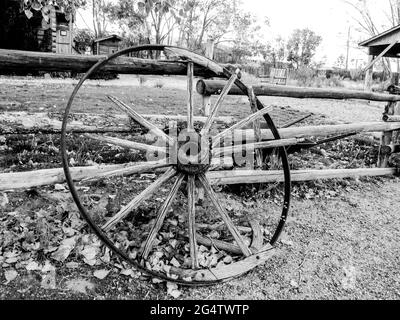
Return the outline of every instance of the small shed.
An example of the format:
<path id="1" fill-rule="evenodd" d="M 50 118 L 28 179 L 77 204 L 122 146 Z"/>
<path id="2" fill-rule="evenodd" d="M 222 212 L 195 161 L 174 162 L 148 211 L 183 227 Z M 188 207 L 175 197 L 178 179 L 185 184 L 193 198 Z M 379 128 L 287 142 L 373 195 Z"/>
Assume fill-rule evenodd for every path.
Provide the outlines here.
<path id="1" fill-rule="evenodd" d="M 359 46 L 368 48 L 368 52 L 369 58 L 368 64 L 364 70 L 366 71 L 365 84 L 365 89 L 369 91 L 371 87 L 373 67 L 376 62 L 381 58 L 385 57 L 394 58 L 400 58 L 400 24 L 375 36 L 360 43 L 359 42 Z"/>
<path id="2" fill-rule="evenodd" d="M 93 54 L 96 55 L 109 55 L 114 53 L 118 51 L 120 47 L 120 43 L 123 39 L 117 35 L 113 34 L 115 35 L 105 36 L 107 37 L 98 38 L 93 41 Z"/>

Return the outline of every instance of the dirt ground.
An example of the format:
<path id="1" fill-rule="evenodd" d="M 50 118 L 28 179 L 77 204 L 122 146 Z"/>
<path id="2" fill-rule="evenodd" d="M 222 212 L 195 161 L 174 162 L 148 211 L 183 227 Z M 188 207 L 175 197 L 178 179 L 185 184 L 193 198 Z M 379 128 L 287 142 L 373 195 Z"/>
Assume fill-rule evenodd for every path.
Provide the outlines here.
<path id="1" fill-rule="evenodd" d="M 294 184 L 290 213 L 284 233 L 277 245 L 277 253 L 263 265 L 236 279 L 210 287 L 193 288 L 179 287 L 177 299 L 399 299 L 400 291 L 399 251 L 400 227 L 398 216 L 400 209 L 400 179 L 395 177 L 334 180 L 323 182 Z M 59 238 L 51 240 L 52 245 L 66 240 L 61 235 L 76 235 L 77 229 L 89 237 L 87 228 L 80 219 L 68 191 L 62 186 L 50 186 L 31 190 L 0 193 L 0 258 L 0 299 L 173 299 L 164 281 L 160 283 L 131 269 L 115 257 L 107 258 L 103 248 L 101 263 L 90 264 L 86 257 L 73 251 L 63 263 L 50 258 L 54 248 L 39 250 L 26 240 L 34 229 L 43 228 L 50 234 L 59 234 Z M 113 94 L 134 105 L 140 113 L 185 114 L 184 78 L 149 78 L 140 86 L 137 78 L 123 77 L 119 80 L 108 82 L 92 81 L 80 96 L 76 109 L 81 112 L 116 112 L 104 95 Z M 312 123 L 329 123 L 359 121 L 378 121 L 383 111 L 383 104 L 354 101 L 332 101 L 264 97 L 263 103 L 275 106 L 273 117 L 278 125 L 307 112 L 313 112 Z M 0 78 L 0 111 L 62 111 L 75 82 L 71 80 L 28 80 Z M 311 169 L 322 165 L 369 166 L 376 156 L 349 140 L 344 141 L 345 145 L 330 144 L 326 149 L 325 157 L 309 151 L 294 155 L 291 159 L 295 168 L 302 167 L 306 161 Z M 248 191 L 240 194 L 226 190 L 220 195 L 230 200 L 229 205 L 243 204 L 250 213 L 264 214 L 271 205 L 268 199 Z M 247 112 L 246 98 L 228 97 L 220 114 L 242 118 Z M 13 164 L 17 167 L 28 164 L 30 152 Z M 346 152 L 344 147 L 352 149 L 348 160 L 343 156 Z M 8 136 L 1 144 L 7 146 Z M 200 100 L 197 96 L 195 102 L 200 106 Z M 37 222 L 25 216 L 36 217 Z M 54 156 L 54 160 L 59 156 L 56 151 Z M 6 169 L 0 165 L 0 172 Z"/>

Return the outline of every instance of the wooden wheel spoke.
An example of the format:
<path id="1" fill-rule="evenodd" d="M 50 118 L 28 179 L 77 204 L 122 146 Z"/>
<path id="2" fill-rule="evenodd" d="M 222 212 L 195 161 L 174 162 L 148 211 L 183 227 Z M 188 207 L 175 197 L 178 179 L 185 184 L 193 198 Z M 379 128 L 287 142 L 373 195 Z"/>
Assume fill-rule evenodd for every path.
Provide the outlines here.
<path id="1" fill-rule="evenodd" d="M 230 78 L 223 89 L 209 115 L 200 133 L 203 136 L 207 135 L 215 118 L 219 108 L 227 94 L 228 94 L 235 82 L 239 73 L 239 69 L 236 70 L 236 71 Z"/>
<path id="2" fill-rule="evenodd" d="M 80 180 L 81 183 L 100 179 L 115 176 L 127 176 L 135 174 L 145 173 L 148 172 L 152 172 L 156 169 L 167 167 L 173 165 L 168 162 L 168 159 L 163 159 L 165 160 L 147 162 L 129 163 L 122 165 L 114 166 L 116 165 L 106 165 L 99 167 L 97 174 L 93 176 Z"/>
<path id="3" fill-rule="evenodd" d="M 305 140 L 302 138 L 298 139 L 294 138 L 287 139 L 283 139 L 267 141 L 245 144 L 234 145 L 220 148 L 216 148 L 212 150 L 212 157 L 220 157 L 221 155 L 241 152 L 244 150 L 251 151 L 259 149 L 274 148 L 295 145 Z"/>
<path id="4" fill-rule="evenodd" d="M 166 148 L 162 147 L 145 144 L 123 139 L 118 138 L 93 134 L 87 134 L 89 133 L 85 134 L 84 135 L 84 136 L 94 140 L 100 141 L 109 144 L 131 149 L 144 151 L 149 152 L 155 152 L 164 153 L 166 152 Z"/>
<path id="5" fill-rule="evenodd" d="M 175 143 L 175 140 L 166 134 L 154 124 L 147 120 L 133 109 L 132 107 L 126 104 L 117 98 L 117 97 L 109 95 L 110 96 L 107 96 L 113 103 L 123 111 L 126 113 L 134 120 L 144 127 L 148 129 L 154 134 L 159 137 L 164 141 L 166 141 L 170 143 L 171 144 Z"/>
<path id="6" fill-rule="evenodd" d="M 106 222 L 102 227 L 103 230 L 106 231 L 110 230 L 114 225 L 120 221 L 140 205 L 143 201 L 147 199 L 156 191 L 157 191 L 160 186 L 176 175 L 176 170 L 173 168 L 169 168 L 165 173 L 149 186 L 124 207 L 115 215 Z"/>
<path id="7" fill-rule="evenodd" d="M 193 87 L 193 83 L 194 79 L 193 78 L 194 70 L 194 66 L 193 62 L 188 62 L 187 67 L 187 78 L 188 76 L 187 85 L 187 91 L 188 96 L 187 107 L 187 126 L 188 130 L 193 130 L 194 126 L 194 114 Z"/>
<path id="8" fill-rule="evenodd" d="M 143 260 L 147 258 L 153 246 L 154 239 L 161 228 L 167 213 L 172 203 L 175 198 L 182 183 L 184 176 L 183 174 L 179 174 L 172 188 L 163 204 L 159 210 L 156 220 L 150 231 L 143 248 L 142 256 Z"/>
<path id="9" fill-rule="evenodd" d="M 214 147 L 218 145 L 221 139 L 232 133 L 235 130 L 240 129 L 251 123 L 255 121 L 273 109 L 272 107 L 266 107 L 252 114 L 245 118 L 228 128 L 218 134 L 214 137 L 213 138 L 212 146 Z"/>
<path id="10" fill-rule="evenodd" d="M 190 252 L 192 268 L 195 269 L 199 268 L 197 250 L 196 234 L 195 219 L 195 175 L 188 175 L 188 228 L 189 236 Z"/>
<path id="11" fill-rule="evenodd" d="M 200 174 L 199 179 L 205 191 L 215 207 L 232 235 L 240 248 L 242 252 L 245 256 L 249 256 L 253 254 L 252 253 L 244 241 L 238 230 L 233 223 L 233 222 L 227 213 L 223 208 L 217 198 L 212 188 L 208 179 L 204 174 Z"/>

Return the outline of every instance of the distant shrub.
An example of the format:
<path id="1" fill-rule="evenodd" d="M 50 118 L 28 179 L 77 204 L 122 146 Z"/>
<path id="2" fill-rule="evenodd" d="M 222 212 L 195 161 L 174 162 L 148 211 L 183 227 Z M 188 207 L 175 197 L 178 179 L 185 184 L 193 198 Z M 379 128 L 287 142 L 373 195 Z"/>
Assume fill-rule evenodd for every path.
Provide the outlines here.
<path id="1" fill-rule="evenodd" d="M 333 77 L 337 77 L 340 79 L 351 79 L 351 74 L 349 70 L 341 69 L 329 69 L 325 71 L 325 75 L 327 79 L 329 79 Z"/>
<path id="2" fill-rule="evenodd" d="M 147 78 L 145 76 L 141 75 L 137 78 L 139 79 L 139 84 L 142 85 L 147 81 Z"/>
<path id="3" fill-rule="evenodd" d="M 341 80 L 340 76 L 333 76 L 328 79 L 325 79 L 326 86 L 329 87 L 343 87 L 343 84 Z"/>
<path id="4" fill-rule="evenodd" d="M 165 84 L 161 81 L 157 81 L 154 85 L 155 88 L 162 88 L 164 85 Z"/>
<path id="5" fill-rule="evenodd" d="M 317 71 L 311 68 L 305 67 L 299 67 L 298 69 L 294 70 L 291 76 L 293 79 L 297 80 L 298 84 L 301 86 L 309 87 L 312 86 L 314 81 L 317 76 Z"/>
<path id="6" fill-rule="evenodd" d="M 350 72 L 350 79 L 354 81 L 360 81 L 364 80 L 365 76 L 365 75 L 362 69 L 360 68 L 356 69 L 351 69 Z"/>

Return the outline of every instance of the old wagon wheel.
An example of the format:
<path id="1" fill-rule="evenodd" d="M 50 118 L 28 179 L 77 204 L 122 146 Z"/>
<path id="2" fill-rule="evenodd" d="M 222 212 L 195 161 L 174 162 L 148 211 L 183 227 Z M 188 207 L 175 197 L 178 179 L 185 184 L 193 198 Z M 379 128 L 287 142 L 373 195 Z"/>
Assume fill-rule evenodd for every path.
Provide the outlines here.
<path id="1" fill-rule="evenodd" d="M 73 198 L 81 214 L 98 237 L 114 252 L 139 270 L 157 278 L 189 285 L 202 285 L 211 284 L 238 276 L 265 262 L 272 254 L 272 249 L 283 229 L 289 209 L 290 193 L 290 173 L 285 148 L 279 148 L 283 178 L 282 206 L 269 232 L 268 238 L 264 241 L 260 224 L 253 219 L 249 219 L 248 226 L 237 226 L 238 220 L 227 212 L 218 193 L 211 186 L 210 181 L 214 172 L 211 158 L 227 152 L 240 152 L 244 147 L 253 149 L 252 158 L 254 162 L 254 143 L 221 147 L 221 139 L 232 135 L 233 130 L 239 129 L 260 117 L 264 118 L 275 139 L 264 145 L 274 147 L 280 136 L 268 112 L 269 111 L 238 77 L 238 69 L 234 74 L 209 59 L 182 48 L 160 45 L 145 45 L 122 50 L 95 64 L 80 80 L 69 99 L 65 112 L 62 127 L 61 147 L 64 172 Z M 134 121 L 149 130 L 159 143 L 155 145 L 138 142 L 125 138 L 91 134 L 84 135 L 85 139 L 106 145 L 126 148 L 159 156 L 155 161 L 127 163 L 124 168 L 98 175 L 94 180 L 99 179 L 110 190 L 118 191 L 125 203 L 119 211 L 110 218 L 99 212 L 102 208 L 87 203 L 87 197 L 83 194 L 82 185 L 77 186 L 71 175 L 68 138 L 73 135 L 67 132 L 70 113 L 75 97 L 85 81 L 92 75 L 114 59 L 122 55 L 150 50 L 162 52 L 177 57 L 179 62 L 187 66 L 187 127 L 179 133 L 178 137 L 167 134 L 116 97 L 109 96 L 110 100 L 121 110 L 125 111 Z M 201 130 L 195 130 L 193 118 L 193 78 L 195 68 L 203 68 L 220 77 L 228 78 L 227 83 L 217 100 Z M 210 130 L 221 103 L 234 83 L 240 88 L 256 108 L 250 116 L 210 138 Z M 224 263 L 209 263 L 206 268 L 199 260 L 199 249 L 209 248 L 218 250 L 219 257 L 224 258 L 224 253 L 229 252 L 231 260 Z M 150 179 L 157 178 L 135 196 L 131 196 L 129 192 L 137 192 L 138 180 L 131 180 L 139 174 L 145 174 Z M 202 236 L 199 229 L 209 227 L 227 236 L 223 240 Z M 196 205 L 196 192 L 198 188 L 205 191 L 205 199 L 209 201 L 205 209 Z M 177 206 L 173 213 L 177 212 L 179 219 L 167 221 L 175 198 L 180 198 L 186 205 Z M 161 201 L 157 198 L 158 203 L 140 207 L 145 202 L 160 196 L 167 195 Z M 163 254 L 168 254 L 171 264 L 157 263 Z M 169 239 L 175 234 L 181 239 L 185 239 L 186 243 L 177 243 L 176 239 Z M 162 252 L 155 249 L 162 247 L 164 241 L 169 245 Z M 204 217 L 209 224 L 199 224 L 197 220 Z M 174 229 L 163 230 L 166 224 L 172 225 Z M 222 225 L 216 223 L 218 218 L 222 220 Z M 80 184 L 89 183 L 93 180 L 80 182 Z M 123 180 L 123 185 L 114 179 Z M 180 249 L 170 251 L 171 247 Z"/>

